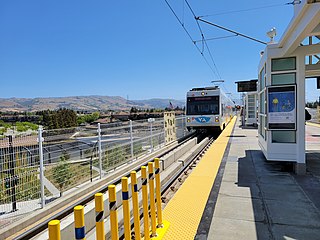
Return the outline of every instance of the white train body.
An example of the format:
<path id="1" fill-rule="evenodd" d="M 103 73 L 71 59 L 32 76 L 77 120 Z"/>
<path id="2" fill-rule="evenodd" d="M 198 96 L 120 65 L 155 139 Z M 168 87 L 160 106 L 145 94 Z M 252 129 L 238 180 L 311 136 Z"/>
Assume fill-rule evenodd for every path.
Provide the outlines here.
<path id="1" fill-rule="evenodd" d="M 187 92 L 186 107 L 186 112 L 187 118 L 186 125 L 188 129 L 196 129 L 219 130 L 223 130 L 234 115 L 234 103 L 220 88 L 216 87 L 206 87 L 204 88 L 195 88 Z"/>

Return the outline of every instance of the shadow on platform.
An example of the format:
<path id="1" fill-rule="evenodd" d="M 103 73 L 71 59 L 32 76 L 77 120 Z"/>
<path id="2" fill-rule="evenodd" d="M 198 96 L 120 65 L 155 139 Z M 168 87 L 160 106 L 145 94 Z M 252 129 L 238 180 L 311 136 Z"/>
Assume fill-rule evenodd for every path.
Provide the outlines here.
<path id="1" fill-rule="evenodd" d="M 320 215 L 320 153 L 311 152 L 307 154 L 307 174 L 303 176 L 298 176 L 293 173 L 293 164 L 284 162 L 267 161 L 260 150 L 245 150 L 245 157 L 238 158 L 238 180 L 235 184 L 239 187 L 245 187 L 250 189 L 252 209 L 249 204 L 248 211 L 251 211 L 254 219 L 248 214 L 243 214 L 247 217 L 246 221 L 254 221 L 256 234 L 256 239 L 319 239 Z M 243 198 L 238 198 L 239 201 L 244 201 Z"/>

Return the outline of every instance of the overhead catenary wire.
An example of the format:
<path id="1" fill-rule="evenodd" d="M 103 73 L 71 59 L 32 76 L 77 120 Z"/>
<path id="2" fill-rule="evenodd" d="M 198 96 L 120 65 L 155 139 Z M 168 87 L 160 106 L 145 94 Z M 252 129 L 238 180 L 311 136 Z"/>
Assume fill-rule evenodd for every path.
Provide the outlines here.
<path id="1" fill-rule="evenodd" d="M 217 75 L 217 74 L 213 67 L 212 67 L 207 59 L 203 53 L 203 49 L 201 50 L 198 45 L 197 45 L 195 40 L 194 40 L 189 32 L 186 28 L 184 24 L 180 19 L 174 10 L 171 6 L 169 2 L 166 0 L 164 0 L 167 5 L 173 14 L 184 30 L 201 55 L 213 73 L 213 75 Z M 204 48 L 203 46 L 202 48 Z"/>
<path id="2" fill-rule="evenodd" d="M 251 11 L 264 9 L 271 8 L 279 7 L 283 6 L 292 5 L 300 4 L 302 2 L 299 0 L 294 0 L 294 1 L 282 4 L 277 4 L 269 5 L 258 7 L 253 8 L 243 9 L 236 10 L 223 12 L 212 14 L 205 15 L 199 16 L 200 18 L 207 17 L 223 15 L 231 14 L 236 13 L 246 12 Z"/>
<path id="3" fill-rule="evenodd" d="M 205 38 L 206 41 L 210 41 L 215 40 L 224 39 L 233 37 L 237 37 L 239 35 L 235 34 L 231 34 L 233 35 L 219 36 L 220 37 Z M 195 40 L 195 42 L 199 42 L 203 41 L 202 39 L 200 40 Z"/>
<path id="4" fill-rule="evenodd" d="M 267 43 L 263 41 L 257 39 L 244 34 L 238 32 L 225 27 L 219 25 L 205 20 L 200 18 L 201 17 L 196 17 L 196 20 L 199 21 L 206 23 L 213 26 L 229 32 L 233 33 L 237 35 L 251 40 L 262 44 L 267 45 Z"/>
<path id="5" fill-rule="evenodd" d="M 219 79 L 221 79 L 221 76 L 217 67 L 215 61 L 211 52 L 205 39 L 204 34 L 200 25 L 198 21 L 196 21 L 197 25 L 201 35 L 202 39 L 202 44 L 205 45 L 208 52 L 211 60 L 215 68 Z M 195 19 L 197 18 L 196 15 L 188 1 L 189 0 L 185 0 L 185 2 L 190 10 Z"/>

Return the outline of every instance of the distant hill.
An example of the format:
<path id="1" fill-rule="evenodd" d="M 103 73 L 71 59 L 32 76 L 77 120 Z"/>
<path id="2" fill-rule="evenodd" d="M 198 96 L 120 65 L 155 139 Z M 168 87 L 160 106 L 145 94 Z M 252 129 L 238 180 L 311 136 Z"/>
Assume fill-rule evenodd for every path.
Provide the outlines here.
<path id="1" fill-rule="evenodd" d="M 0 111 L 11 111 L 15 112 L 28 111 L 37 111 L 50 109 L 51 110 L 62 108 L 66 108 L 80 111 L 117 110 L 127 110 L 133 107 L 146 109 L 147 108 L 164 108 L 169 107 L 170 101 L 174 107 L 178 106 L 183 107 L 186 103 L 183 101 L 164 99 L 133 100 L 129 101 L 121 97 L 117 96 L 73 96 L 71 97 L 33 98 L 7 98 L 9 99 L 0 98 Z"/>
<path id="2" fill-rule="evenodd" d="M 185 105 L 185 101 L 181 100 L 164 99 L 154 98 L 155 99 L 141 100 L 133 100 L 134 103 L 143 104 L 150 106 L 153 108 L 158 108 L 163 109 L 167 107 L 170 107 L 170 102 L 171 102 L 174 108 L 178 106 L 183 108 Z"/>

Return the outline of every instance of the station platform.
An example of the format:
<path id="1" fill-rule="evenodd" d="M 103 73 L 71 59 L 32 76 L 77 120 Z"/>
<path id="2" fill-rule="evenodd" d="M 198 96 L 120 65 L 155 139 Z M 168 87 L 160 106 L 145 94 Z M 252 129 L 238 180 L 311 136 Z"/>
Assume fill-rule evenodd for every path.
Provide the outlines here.
<path id="1" fill-rule="evenodd" d="M 307 174 L 302 176 L 295 175 L 292 171 L 293 167 L 289 163 L 266 161 L 258 143 L 258 134 L 257 129 L 248 127 L 242 129 L 240 120 L 235 117 L 206 153 L 197 166 L 166 207 L 163 213 L 164 219 L 170 223 L 169 228 L 163 239 L 215 239 L 220 240 L 247 239 L 319 239 L 320 231 L 320 125 L 306 125 L 306 144 Z"/>

